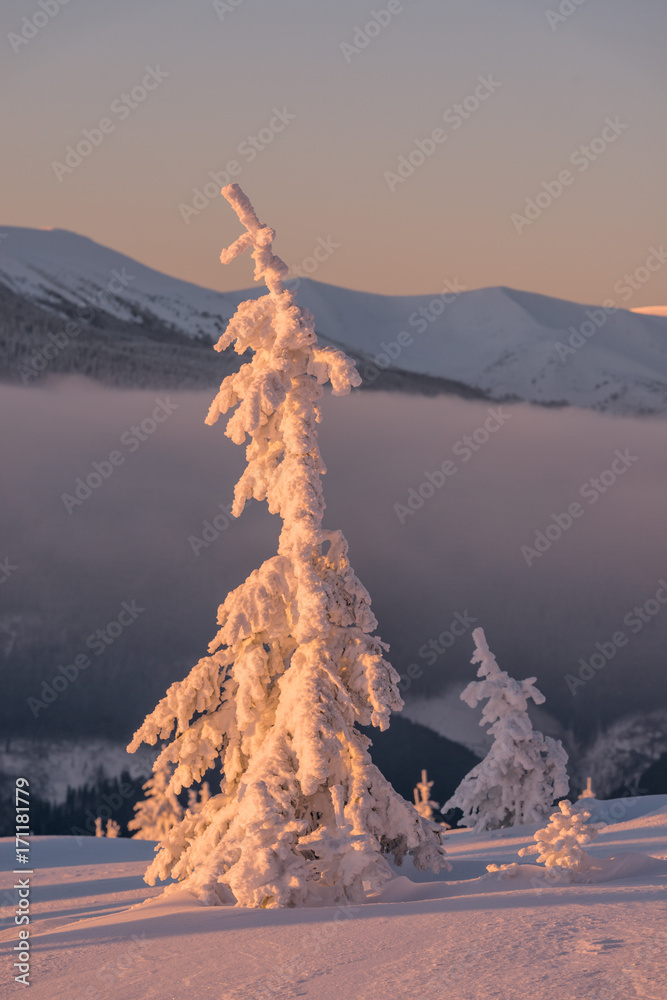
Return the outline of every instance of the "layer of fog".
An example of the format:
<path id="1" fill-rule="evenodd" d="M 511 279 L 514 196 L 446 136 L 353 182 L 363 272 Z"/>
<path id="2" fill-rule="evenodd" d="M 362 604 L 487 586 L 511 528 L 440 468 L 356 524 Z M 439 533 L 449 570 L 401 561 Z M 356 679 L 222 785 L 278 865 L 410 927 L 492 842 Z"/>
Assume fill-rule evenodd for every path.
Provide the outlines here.
<path id="1" fill-rule="evenodd" d="M 664 659 L 667 605 L 635 631 L 623 620 L 633 608 L 653 599 L 667 571 L 664 524 L 667 472 L 664 422 L 611 418 L 580 411 L 508 406 L 487 427 L 501 424 L 465 462 L 465 434 L 483 441 L 488 405 L 451 398 L 358 392 L 348 399 L 325 398 L 320 442 L 328 471 L 324 481 L 328 527 L 340 527 L 349 540 L 353 567 L 371 593 L 381 635 L 388 643 L 408 701 L 440 694 L 473 678 L 471 627 L 482 625 L 502 667 L 517 677 L 537 676 L 551 715 L 585 741 L 616 717 L 665 705 Z M 5 693 L 3 719 L 6 733 L 92 733 L 125 739 L 167 687 L 204 653 L 215 631 L 215 610 L 226 594 L 275 549 L 279 523 L 256 502 L 195 555 L 192 542 L 228 503 L 245 458 L 225 436 L 222 423 L 211 429 L 202 424 L 211 394 L 171 394 L 176 409 L 132 450 L 133 424 L 150 428 L 156 393 L 110 391 L 76 378 L 38 389 L 3 388 L 0 398 L 3 526 L 1 535 L 0 654 Z M 80 651 L 92 661 L 46 708 L 32 712 L 27 703 Z M 529 567 L 521 550 L 575 501 L 584 511 Z M 67 507 L 62 498 L 115 450 L 124 458 L 81 505 Z M 601 668 L 573 693 L 565 677 L 579 677 L 580 665 L 621 630 L 628 641 Z M 117 618 L 124 601 L 144 609 L 98 657 L 87 638 Z M 633 460 L 594 504 L 579 494 L 582 485 L 611 467 L 617 450 Z M 456 470 L 414 513 L 396 512 L 429 477 L 449 459 Z M 457 616 L 474 620 L 432 664 L 423 646 L 450 629 Z"/>

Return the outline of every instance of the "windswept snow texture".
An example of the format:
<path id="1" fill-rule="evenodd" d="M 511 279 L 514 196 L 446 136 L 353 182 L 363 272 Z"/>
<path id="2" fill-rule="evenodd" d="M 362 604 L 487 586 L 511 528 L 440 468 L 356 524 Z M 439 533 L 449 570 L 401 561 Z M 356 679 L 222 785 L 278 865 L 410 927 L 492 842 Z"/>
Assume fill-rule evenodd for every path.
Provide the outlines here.
<path id="1" fill-rule="evenodd" d="M 446 380 L 498 400 L 516 399 L 547 405 L 572 405 L 620 414 L 664 413 L 667 409 L 667 319 L 665 315 L 620 309 L 610 316 L 601 309 L 501 287 L 421 296 L 387 296 L 351 291 L 306 279 L 298 282 L 299 301 L 315 314 L 317 331 L 322 343 L 336 344 L 363 359 L 359 367 L 366 384 L 373 383 L 382 367 Z M 0 281 L 30 300 L 55 311 L 65 303 L 91 303 L 122 321 L 141 324 L 147 315 L 189 336 L 204 334 L 216 339 L 241 300 L 259 296 L 261 289 L 220 293 L 161 274 L 91 240 L 66 231 L 6 227 L 7 238 L 0 244 Z"/>
<path id="2" fill-rule="evenodd" d="M 531 843 L 535 826 L 479 835 L 460 830 L 449 835 L 446 846 L 454 867 L 443 880 L 417 881 L 416 873 L 405 865 L 377 898 L 352 906 L 268 910 L 200 906 L 185 891 L 163 898 L 140 877 L 152 855 L 151 842 L 86 838 L 34 838 L 31 854 L 34 869 L 31 928 L 31 1000 L 251 1000 L 301 997 L 313 1000 L 382 1000 L 386 998 L 446 1000 L 628 1000 L 663 1000 L 667 993 L 665 894 L 667 886 L 667 795 L 595 804 L 621 814 L 621 822 L 605 828 L 588 849 L 597 862 L 592 884 L 549 885 L 540 866 L 522 864 L 517 850 Z M 19 941 L 13 917 L 15 906 L 14 876 L 8 871 L 0 885 L 4 919 L 0 939 L 10 949 Z M 13 868 L 14 840 L 0 841 L 3 871 Z M 487 864 L 517 864 L 510 872 L 486 873 Z"/>

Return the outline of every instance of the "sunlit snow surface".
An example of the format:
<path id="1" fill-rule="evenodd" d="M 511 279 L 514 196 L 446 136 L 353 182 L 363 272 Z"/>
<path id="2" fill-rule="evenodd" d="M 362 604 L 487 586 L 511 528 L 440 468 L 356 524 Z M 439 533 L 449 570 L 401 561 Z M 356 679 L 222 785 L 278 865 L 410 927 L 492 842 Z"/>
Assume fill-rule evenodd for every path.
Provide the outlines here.
<path id="1" fill-rule="evenodd" d="M 597 859 L 609 858 L 604 875 L 591 884 L 545 887 L 536 879 L 537 865 L 522 865 L 516 878 L 504 879 L 486 874 L 486 865 L 519 862 L 518 849 L 530 842 L 535 826 L 475 836 L 465 830 L 449 834 L 446 846 L 454 867 L 446 880 L 417 883 L 408 867 L 384 890 L 384 899 L 351 908 L 263 910 L 200 906 L 184 892 L 160 899 L 160 890 L 147 887 L 140 878 L 153 853 L 151 843 L 89 838 L 34 838 L 31 855 L 34 867 L 31 934 L 31 996 L 40 1000 L 107 1000 L 246 1000 L 297 997 L 337 1000 L 457 996 L 457 1000 L 610 1000 L 635 997 L 664 1000 L 667 991 L 667 795 L 588 804 L 595 814 L 620 815 L 621 822 L 605 828 L 588 850 Z M 3 874 L 3 943 L 11 949 L 18 939 L 10 893 L 14 875 Z M 4 871 L 13 867 L 13 841 L 0 840 Z"/>

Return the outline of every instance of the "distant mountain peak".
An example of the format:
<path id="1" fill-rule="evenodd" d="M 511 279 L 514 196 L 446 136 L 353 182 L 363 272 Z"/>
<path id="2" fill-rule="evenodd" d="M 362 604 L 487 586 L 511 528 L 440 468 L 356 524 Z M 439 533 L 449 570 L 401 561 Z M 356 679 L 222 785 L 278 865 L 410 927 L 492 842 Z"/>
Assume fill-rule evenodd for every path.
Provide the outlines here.
<path id="1" fill-rule="evenodd" d="M 350 290 L 308 279 L 297 279 L 299 301 L 314 313 L 319 337 L 342 347 L 357 359 L 366 386 L 462 392 L 499 401 L 513 399 L 545 405 L 571 405 L 619 414 L 661 414 L 667 412 L 667 306 L 610 310 L 501 286 L 420 296 L 389 296 Z M 76 233 L 56 228 L 3 227 L 0 236 L 0 283 L 25 303 L 25 308 L 37 308 L 57 319 L 83 303 L 123 326 L 124 332 L 145 330 L 147 322 L 187 338 L 207 337 L 215 341 L 241 300 L 262 294 L 260 289 L 228 292 L 213 291 L 164 274 Z"/>

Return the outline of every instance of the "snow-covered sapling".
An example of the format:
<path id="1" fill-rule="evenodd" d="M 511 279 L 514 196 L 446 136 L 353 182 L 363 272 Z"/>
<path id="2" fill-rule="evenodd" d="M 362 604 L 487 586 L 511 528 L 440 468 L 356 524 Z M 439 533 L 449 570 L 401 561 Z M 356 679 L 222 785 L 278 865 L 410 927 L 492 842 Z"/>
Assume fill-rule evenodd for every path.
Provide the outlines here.
<path id="1" fill-rule="evenodd" d="M 110 818 L 107 822 L 105 829 L 103 825 L 103 820 L 100 816 L 95 819 L 95 836 L 100 837 L 117 838 L 120 833 L 120 825 L 114 820 Z"/>
<path id="2" fill-rule="evenodd" d="M 430 799 L 430 790 L 435 782 L 427 780 L 427 772 L 424 768 L 421 772 L 421 781 L 417 783 L 414 789 L 414 796 L 415 808 L 421 817 L 429 820 L 433 820 L 433 811 L 439 809 L 439 804 Z"/>
<path id="3" fill-rule="evenodd" d="M 203 783 L 199 792 L 191 788 L 188 792 L 188 811 L 195 813 L 201 811 L 210 797 L 210 788 L 207 781 Z"/>
<path id="4" fill-rule="evenodd" d="M 486 699 L 480 725 L 491 725 L 487 732 L 495 738 L 486 758 L 473 768 L 443 807 L 443 813 L 453 808 L 462 809 L 464 825 L 474 826 L 476 832 L 537 822 L 548 815 L 556 799 L 566 794 L 569 786 L 566 768 L 568 756 L 561 743 L 533 729 L 527 710 L 528 699 L 540 704 L 546 699 L 534 685 L 535 677 L 517 681 L 500 669 L 486 641 L 483 629 L 474 629 L 475 652 L 470 662 L 480 664 L 476 675 L 484 680 L 469 683 L 460 698 L 473 708 Z"/>
<path id="5" fill-rule="evenodd" d="M 132 839 L 161 841 L 166 835 L 183 817 L 183 809 L 177 797 L 169 785 L 171 768 L 160 767 L 154 770 L 153 776 L 141 786 L 146 794 L 145 798 L 136 803 L 134 807 L 135 815 L 128 823 L 128 830 L 137 830 Z"/>
<path id="6" fill-rule="evenodd" d="M 589 798 L 595 798 L 595 793 L 592 787 L 592 778 L 589 776 L 586 781 L 586 785 L 578 797 L 579 800 Z"/>
<path id="7" fill-rule="evenodd" d="M 534 836 L 535 844 L 519 850 L 519 856 L 538 854 L 537 861 L 548 869 L 557 869 L 581 875 L 589 871 L 594 860 L 582 847 L 597 837 L 598 827 L 588 822 L 592 815 L 588 812 L 575 809 L 569 800 L 561 800 L 557 811 L 552 814 L 546 827 L 537 831 Z"/>
<path id="8" fill-rule="evenodd" d="M 220 791 L 169 831 L 145 877 L 149 883 L 175 876 L 203 902 L 265 907 L 360 900 L 393 876 L 386 855 L 398 861 L 409 851 L 417 868 L 448 869 L 438 826 L 420 817 L 412 805 L 399 796 L 373 764 L 368 751 L 371 742 L 356 726 L 388 727 L 391 711 L 402 708 L 397 673 L 382 655 L 387 648 L 373 633 L 377 625 L 367 593 L 350 566 L 347 542 L 340 531 L 324 530 L 321 477 L 325 472 L 316 434 L 323 384 L 330 380 L 334 396 L 344 395 L 361 381 L 352 361 L 336 348 L 318 346 L 313 317 L 282 284 L 289 269 L 272 251 L 273 230 L 261 223 L 238 184 L 222 190 L 247 230 L 220 257 L 224 264 L 250 249 L 255 262 L 255 280 L 264 280 L 269 294 L 241 304 L 215 348 L 252 356 L 237 372 L 225 378 L 206 418 L 209 425 L 233 408 L 225 433 L 237 445 L 247 442 L 247 466 L 235 489 L 233 515 L 240 516 L 247 499 L 266 500 L 269 511 L 283 520 L 277 552 L 230 594 L 218 610 L 219 632 L 190 674 L 172 687 L 137 732 L 129 749 L 170 738 L 156 765 L 177 764 L 169 788 L 177 794 L 219 761 L 223 770 Z"/>

